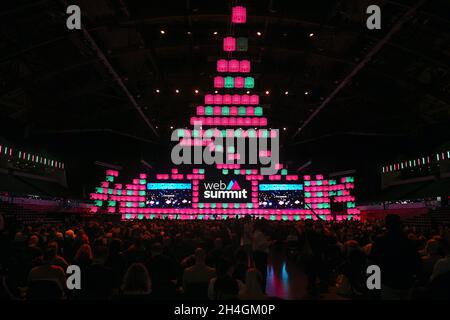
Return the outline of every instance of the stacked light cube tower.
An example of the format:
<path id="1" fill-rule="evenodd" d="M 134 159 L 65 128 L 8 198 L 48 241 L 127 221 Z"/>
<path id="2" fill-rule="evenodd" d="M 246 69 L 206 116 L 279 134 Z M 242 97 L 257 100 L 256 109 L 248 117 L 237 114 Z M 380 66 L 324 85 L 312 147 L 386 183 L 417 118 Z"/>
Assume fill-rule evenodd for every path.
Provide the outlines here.
<path id="1" fill-rule="evenodd" d="M 129 184 L 116 183 L 120 173 L 115 170 L 107 170 L 105 179 L 90 197 L 94 204 L 91 209 L 92 213 L 121 214 L 123 219 L 149 219 L 158 218 L 181 219 L 225 219 L 238 216 L 252 215 L 272 220 L 291 220 L 312 219 L 335 220 L 352 219 L 359 220 L 359 210 L 355 207 L 354 186 L 354 178 L 350 176 L 329 179 L 325 179 L 323 175 L 303 175 L 290 174 L 282 164 L 277 164 L 278 174 L 266 176 L 261 174 L 258 166 L 248 166 L 235 163 L 224 163 L 204 167 L 186 166 L 179 166 L 164 173 L 155 173 L 153 177 L 146 173 L 142 173 Z M 202 104 L 195 108 L 195 114 L 190 119 L 190 124 L 197 127 L 191 129 L 178 129 L 177 133 L 181 145 L 210 147 L 212 138 L 207 129 L 218 128 L 216 133 L 223 138 L 235 138 L 276 137 L 277 131 L 267 129 L 267 118 L 263 116 L 264 111 L 260 103 L 260 96 L 256 93 L 251 92 L 255 87 L 255 80 L 251 73 L 252 69 L 251 61 L 243 57 L 248 47 L 248 38 L 230 35 L 223 38 L 224 57 L 218 60 L 216 66 L 216 74 L 213 79 L 214 93 L 207 93 Z M 250 195 L 247 203 L 227 202 L 205 203 L 199 195 L 201 183 L 205 182 L 206 173 L 210 170 L 218 171 L 218 175 L 224 179 L 231 179 L 235 176 L 243 176 L 251 185 Z M 146 201 L 147 193 L 151 190 L 189 190 L 192 195 L 189 208 L 165 208 L 149 205 Z M 263 208 L 259 192 L 271 191 L 290 190 L 303 193 L 304 201 L 295 208 L 281 209 Z M 247 9 L 241 5 L 234 5 L 231 20 L 234 32 L 247 21 Z M 240 155 L 236 150 L 218 145 L 215 151 L 225 153 L 228 160 L 238 160 Z M 344 203 L 345 211 L 333 216 L 331 210 L 331 200 Z M 270 150 L 261 150 L 259 157 L 270 157 Z"/>

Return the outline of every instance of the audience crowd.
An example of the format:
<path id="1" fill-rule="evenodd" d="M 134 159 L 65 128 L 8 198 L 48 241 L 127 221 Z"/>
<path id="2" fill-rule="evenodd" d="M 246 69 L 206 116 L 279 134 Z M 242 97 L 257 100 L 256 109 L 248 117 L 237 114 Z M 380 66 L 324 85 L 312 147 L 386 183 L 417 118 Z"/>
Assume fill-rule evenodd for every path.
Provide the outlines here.
<path id="1" fill-rule="evenodd" d="M 320 298 L 323 293 L 333 292 L 341 296 L 356 299 L 450 299 L 450 228 L 446 225 L 434 230 L 418 230 L 402 225 L 398 216 L 390 215 L 383 221 L 368 223 L 354 221 L 332 222 L 307 220 L 303 221 L 270 221 L 250 218 L 216 221 L 144 220 L 113 222 L 90 221 L 56 225 L 27 225 L 4 229 L 1 233 L 0 299 L 164 299 L 259 300 L 280 298 L 269 296 L 266 291 L 267 268 L 272 252 L 278 252 L 307 275 L 307 298 Z M 381 271 L 381 290 L 368 290 L 367 285 L 367 266 L 377 264 Z M 81 271 L 81 290 L 67 290 L 68 265 L 77 265 Z"/>

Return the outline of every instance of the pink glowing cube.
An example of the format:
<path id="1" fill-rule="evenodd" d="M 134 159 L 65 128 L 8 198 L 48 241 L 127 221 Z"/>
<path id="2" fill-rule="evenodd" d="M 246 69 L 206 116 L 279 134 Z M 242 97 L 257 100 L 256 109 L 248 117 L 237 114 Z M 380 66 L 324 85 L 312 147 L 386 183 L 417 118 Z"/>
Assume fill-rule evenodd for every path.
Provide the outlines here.
<path id="1" fill-rule="evenodd" d="M 237 94 L 236 94 L 232 96 L 232 103 L 236 105 L 242 104 L 241 103 L 241 96 Z"/>
<path id="2" fill-rule="evenodd" d="M 213 109 L 213 113 L 215 116 L 220 115 L 221 115 L 221 107 L 217 106 L 216 105 Z"/>
<path id="3" fill-rule="evenodd" d="M 226 104 L 230 104 L 232 103 L 232 99 L 231 95 L 227 94 L 223 95 L 223 104 L 228 105 Z"/>
<path id="4" fill-rule="evenodd" d="M 241 104 L 250 104 L 250 96 L 246 94 L 244 95 L 242 95 L 241 100 Z"/>
<path id="5" fill-rule="evenodd" d="M 250 104 L 254 105 L 259 104 L 259 96 L 257 95 L 251 95 L 250 97 L 250 101 L 249 105 Z"/>
<path id="6" fill-rule="evenodd" d="M 225 37 L 223 40 L 223 47 L 224 51 L 229 52 L 235 51 L 236 49 L 236 39 L 233 37 Z M 231 69 L 230 72 L 232 72 Z M 230 66 L 229 67 L 230 69 Z"/>
<path id="7" fill-rule="evenodd" d="M 214 95 L 210 94 L 206 94 L 208 95 L 205 95 L 205 104 L 213 104 L 214 102 Z"/>
<path id="8" fill-rule="evenodd" d="M 214 76 L 214 88 L 223 88 L 224 86 L 224 78 L 220 76 L 216 76 L 215 78 Z"/>
<path id="9" fill-rule="evenodd" d="M 260 123 L 258 118 L 249 118 L 251 121 L 251 125 L 255 126 L 259 126 L 259 122 Z"/>
<path id="10" fill-rule="evenodd" d="M 237 60 L 233 59 L 228 62 L 228 71 L 231 72 L 239 72 L 240 66 L 240 62 Z"/>
<path id="11" fill-rule="evenodd" d="M 234 80 L 234 87 L 237 88 L 243 88 L 244 86 L 245 79 L 242 77 L 236 77 Z"/>
<path id="12" fill-rule="evenodd" d="M 232 106 L 231 108 L 230 106 L 230 115 L 235 116 L 238 114 L 238 108 L 236 106 Z"/>
<path id="13" fill-rule="evenodd" d="M 214 104 L 222 104 L 223 100 L 223 99 L 222 95 L 218 94 L 215 94 L 214 97 Z"/>
<path id="14" fill-rule="evenodd" d="M 232 8 L 232 23 L 237 24 L 241 24 L 246 23 L 246 15 L 247 17 L 246 7 L 240 6 L 236 6 Z"/>
<path id="15" fill-rule="evenodd" d="M 239 72 L 245 73 L 249 73 L 251 69 L 251 65 L 249 60 L 241 60 L 239 64 Z"/>
<path id="16" fill-rule="evenodd" d="M 220 72 L 228 72 L 228 61 L 224 59 L 221 59 L 217 61 L 217 71 Z"/>
<path id="17" fill-rule="evenodd" d="M 204 106 L 197 106 L 197 115 L 204 115 L 205 113 L 205 111 Z"/>

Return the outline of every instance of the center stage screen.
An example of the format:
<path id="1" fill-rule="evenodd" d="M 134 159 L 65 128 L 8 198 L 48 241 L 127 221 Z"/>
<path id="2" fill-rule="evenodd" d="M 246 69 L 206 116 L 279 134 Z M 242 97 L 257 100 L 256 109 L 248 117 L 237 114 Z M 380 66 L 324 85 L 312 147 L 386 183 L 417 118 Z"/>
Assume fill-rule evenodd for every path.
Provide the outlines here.
<path id="1" fill-rule="evenodd" d="M 152 208 L 192 208 L 192 187 L 190 183 L 149 183 L 147 186 L 147 193 L 146 206 Z"/>
<path id="2" fill-rule="evenodd" d="M 304 199 L 303 192 L 303 184 L 260 184 L 259 187 L 258 200 L 260 208 L 275 209 L 298 209 L 303 208 Z"/>
<path id="3" fill-rule="evenodd" d="M 251 203 L 251 185 L 250 181 L 247 181 L 244 176 L 234 175 L 221 175 L 217 177 L 211 175 L 199 183 L 199 194 L 200 202 L 209 203 Z"/>

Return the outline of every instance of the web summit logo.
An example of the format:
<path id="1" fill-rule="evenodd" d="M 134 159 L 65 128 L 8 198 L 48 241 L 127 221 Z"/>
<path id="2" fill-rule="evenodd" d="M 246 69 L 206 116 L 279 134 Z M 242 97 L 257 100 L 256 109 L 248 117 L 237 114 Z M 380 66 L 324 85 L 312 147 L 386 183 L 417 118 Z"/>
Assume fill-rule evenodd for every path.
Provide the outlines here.
<path id="1" fill-rule="evenodd" d="M 217 183 L 204 183 L 205 190 L 204 193 L 204 198 L 207 199 L 247 199 L 247 190 L 241 188 L 236 180 L 231 180 L 228 185 L 221 180 Z"/>

